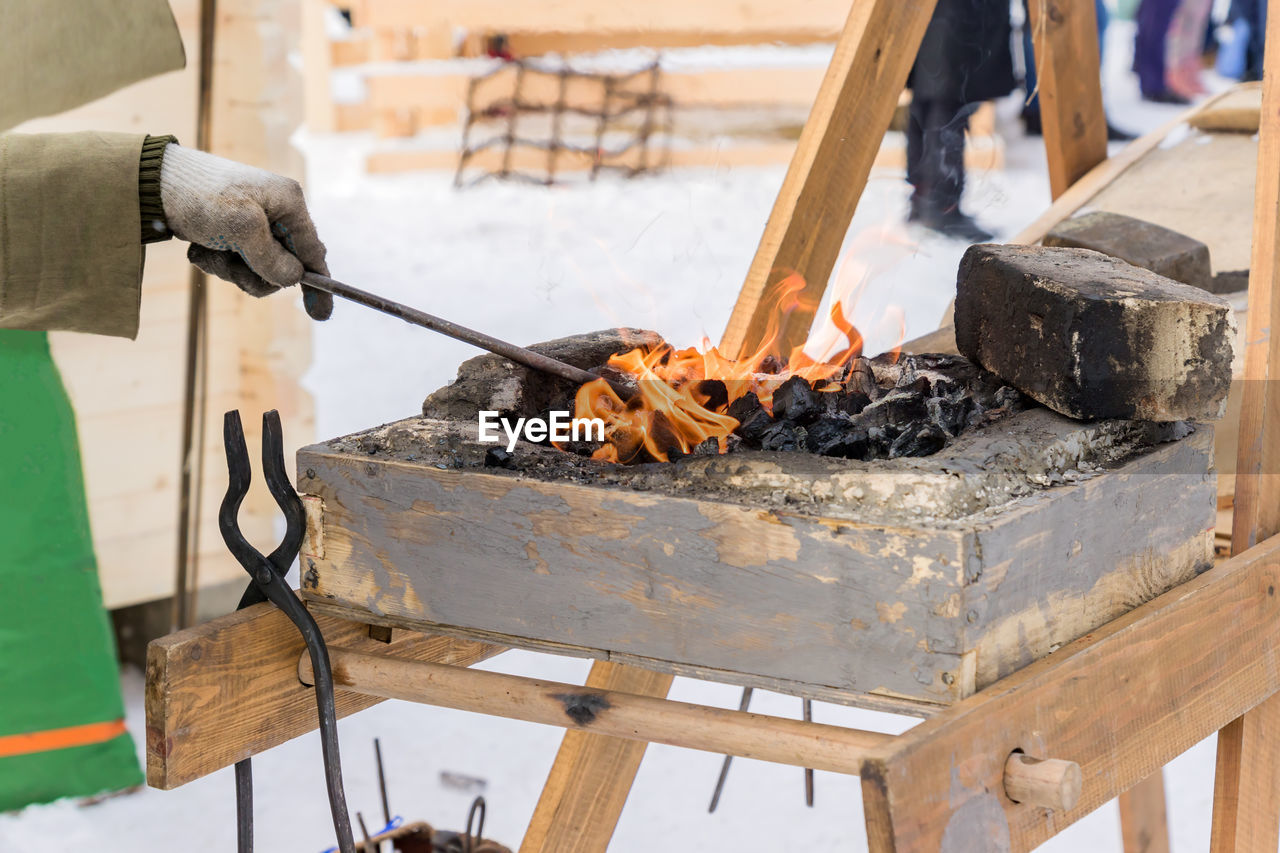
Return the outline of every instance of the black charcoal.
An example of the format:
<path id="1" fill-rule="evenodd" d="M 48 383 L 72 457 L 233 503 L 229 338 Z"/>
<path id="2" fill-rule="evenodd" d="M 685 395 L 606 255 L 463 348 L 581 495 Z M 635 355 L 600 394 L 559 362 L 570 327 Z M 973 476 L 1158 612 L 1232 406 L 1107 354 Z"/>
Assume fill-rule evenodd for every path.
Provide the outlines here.
<path id="1" fill-rule="evenodd" d="M 511 469 L 515 467 L 514 454 L 502 448 L 495 447 L 487 450 L 484 459 L 484 467 Z"/>
<path id="2" fill-rule="evenodd" d="M 948 438 L 947 434 L 938 427 L 929 423 L 921 423 L 909 426 L 893 441 L 888 454 L 889 458 L 927 456 L 937 452 L 945 446 Z"/>
<path id="3" fill-rule="evenodd" d="M 818 400 L 808 381 L 801 376 L 792 376 L 780 385 L 773 393 L 773 414 L 775 418 L 799 424 L 805 424 L 821 414 Z"/>

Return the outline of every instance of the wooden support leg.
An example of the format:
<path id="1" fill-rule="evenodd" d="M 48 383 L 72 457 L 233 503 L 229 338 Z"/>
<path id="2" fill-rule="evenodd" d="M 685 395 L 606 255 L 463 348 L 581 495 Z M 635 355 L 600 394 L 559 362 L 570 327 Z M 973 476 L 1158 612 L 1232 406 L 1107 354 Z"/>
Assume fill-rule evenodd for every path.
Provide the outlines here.
<path id="1" fill-rule="evenodd" d="M 1276 695 L 1219 731 L 1211 844 L 1213 853 L 1241 853 L 1277 849 L 1280 825 L 1280 695 Z"/>
<path id="2" fill-rule="evenodd" d="M 1056 199 L 1094 167 L 1107 159 L 1107 130 L 1101 90 L 1097 19 L 1094 4 L 1077 0 L 1030 0 L 1028 6 L 1032 28 L 1039 85 L 1039 96 L 1052 196 Z"/>
<path id="3" fill-rule="evenodd" d="M 729 358 L 750 354 L 761 345 L 775 310 L 772 288 L 794 272 L 805 280 L 800 306 L 781 321 L 776 345 L 783 355 L 804 342 L 856 208 L 934 8 L 935 1 L 863 0 L 854 3 L 800 139 L 757 251 L 719 347 Z"/>
<path id="4" fill-rule="evenodd" d="M 1265 58 L 1257 182 L 1255 192 L 1254 225 L 1248 299 L 1244 384 L 1238 445 L 1236 489 L 1232 536 L 1232 553 L 1241 553 L 1253 544 L 1280 531 L 1280 386 L 1280 302 L 1275 289 L 1280 270 L 1280 48 L 1280 15 L 1269 16 L 1266 37 L 1272 48 Z M 1274 695 L 1219 732 L 1211 845 L 1212 853 L 1275 853 L 1280 835 L 1280 695 Z"/>
<path id="5" fill-rule="evenodd" d="M 570 730 L 566 733 L 521 846 L 520 853 L 602 853 L 606 850 L 647 747 L 647 743 Z M 586 682 L 587 687 L 625 692 L 661 698 L 666 696 L 672 682 L 671 675 L 609 662 L 596 662 Z"/>
<path id="6" fill-rule="evenodd" d="M 1154 774 L 1118 797 L 1124 853 L 1169 853 L 1170 849 L 1168 830 L 1164 781 L 1162 771 Z"/>

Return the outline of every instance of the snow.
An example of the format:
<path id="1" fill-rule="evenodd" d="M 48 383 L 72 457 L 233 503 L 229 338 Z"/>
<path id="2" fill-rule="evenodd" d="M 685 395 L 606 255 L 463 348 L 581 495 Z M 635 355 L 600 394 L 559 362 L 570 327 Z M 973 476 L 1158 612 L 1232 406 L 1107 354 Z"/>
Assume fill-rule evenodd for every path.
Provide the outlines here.
<path id="1" fill-rule="evenodd" d="M 501 337 L 525 343 L 621 324 L 651 327 L 681 346 L 720 336 L 782 180 L 785 168 L 693 170 L 631 181 L 609 178 L 551 189 L 490 182 L 458 193 L 447 175 L 363 176 L 350 142 L 334 138 L 302 138 L 310 167 L 309 194 L 335 277 Z M 339 723 L 349 804 L 372 825 L 381 823 L 371 740 L 381 737 L 394 812 L 460 830 L 474 792 L 443 785 L 442 772 L 482 778 L 489 808 L 486 834 L 515 846 L 522 835 L 559 742 L 561 730 L 391 701 Z M 817 772 L 815 808 L 805 808 L 801 770 L 736 758 L 716 814 L 706 814 L 721 757 L 651 745 L 610 848 L 621 853 L 673 849 L 685 851 L 865 850 L 858 779 Z M 476 352 L 466 346 L 341 302 L 332 320 L 316 328 L 314 364 L 304 383 L 315 394 L 319 437 L 335 436 L 413 414 L 427 393 L 450 380 L 458 363 Z M 66 801 L 0 817 L 0 851 L 56 850 L 137 851 L 226 851 L 234 849 L 233 780 L 229 769 L 170 792 L 147 789 L 86 806 Z M 853 320 L 868 332 L 870 352 L 892 345 L 898 333 L 888 306 L 903 309 L 907 338 L 934 330 L 953 292 L 955 270 L 964 246 L 903 225 L 907 190 L 901 174 L 876 174 L 866 189 L 846 245 L 857 249 L 838 280 L 852 284 L 871 271 Z M 254 759 L 258 850 L 319 852 L 332 844 L 317 737 L 312 733 Z M 1016 95 L 998 110 L 1008 147 L 1004 169 L 971 175 L 965 206 L 1006 239 L 1044 210 L 1050 199 L 1041 142 L 1021 137 Z M 1212 738 L 1166 767 L 1173 848 L 1178 853 L 1207 849 L 1214 757 Z M 1108 100 L 1115 123 L 1134 130 L 1152 129 L 1177 114 L 1177 109 L 1142 103 L 1125 68 L 1130 29 L 1118 21 L 1112 28 L 1107 59 Z M 1107 804 L 1044 846 L 1045 851 L 1119 850 L 1116 805 Z M 502 671 L 580 684 L 587 674 L 586 661 L 511 651 L 485 666 Z M 817 703 L 813 715 L 819 721 L 897 733 L 915 724 L 911 719 Z M 736 708 L 740 691 L 725 685 L 677 679 L 671 698 Z M 140 749 L 145 740 L 141 674 L 125 671 L 128 723 Z M 757 690 L 752 710 L 798 718 L 800 700 Z"/>

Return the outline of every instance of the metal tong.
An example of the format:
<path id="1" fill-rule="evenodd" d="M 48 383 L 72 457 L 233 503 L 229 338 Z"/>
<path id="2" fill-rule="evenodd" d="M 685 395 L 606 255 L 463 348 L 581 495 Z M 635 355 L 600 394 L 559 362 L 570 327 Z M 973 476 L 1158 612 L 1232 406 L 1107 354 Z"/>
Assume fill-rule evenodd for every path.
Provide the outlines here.
<path id="1" fill-rule="evenodd" d="M 286 534 L 268 557 L 249 544 L 238 526 L 238 511 L 251 483 L 251 470 L 239 411 L 230 411 L 224 415 L 224 443 L 230 481 L 219 511 L 219 527 L 227 547 L 253 580 L 240 601 L 241 608 L 269 599 L 298 627 L 312 662 L 326 783 L 333 822 L 341 853 L 354 853 L 355 847 L 342 781 L 332 672 L 327 649 L 317 623 L 284 580 L 300 549 L 305 530 L 305 517 L 302 503 L 290 482 L 285 467 L 281 424 L 277 410 L 263 414 L 262 461 L 264 480 L 286 519 Z M 247 758 L 235 764 L 238 851 L 252 853 L 253 845 L 252 759 Z"/>

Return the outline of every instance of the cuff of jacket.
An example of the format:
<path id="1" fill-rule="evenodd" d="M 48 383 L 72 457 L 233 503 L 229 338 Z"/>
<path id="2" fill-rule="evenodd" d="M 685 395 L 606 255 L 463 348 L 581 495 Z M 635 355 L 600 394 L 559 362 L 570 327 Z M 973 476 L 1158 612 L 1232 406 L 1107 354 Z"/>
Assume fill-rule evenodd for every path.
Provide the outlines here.
<path id="1" fill-rule="evenodd" d="M 0 134 L 0 327 L 43 330 L 68 330 L 132 338 L 137 335 L 144 250 L 139 241 L 138 195 L 140 155 L 145 138 L 136 134 L 84 132 L 57 134 Z"/>
<path id="2" fill-rule="evenodd" d="M 170 143 L 177 144 L 178 140 L 173 135 L 155 136 L 148 135 L 143 143 L 139 169 L 138 189 L 141 226 L 141 242 L 145 244 L 167 240 L 173 236 L 167 222 L 161 196 L 161 172 L 165 148 Z"/>

